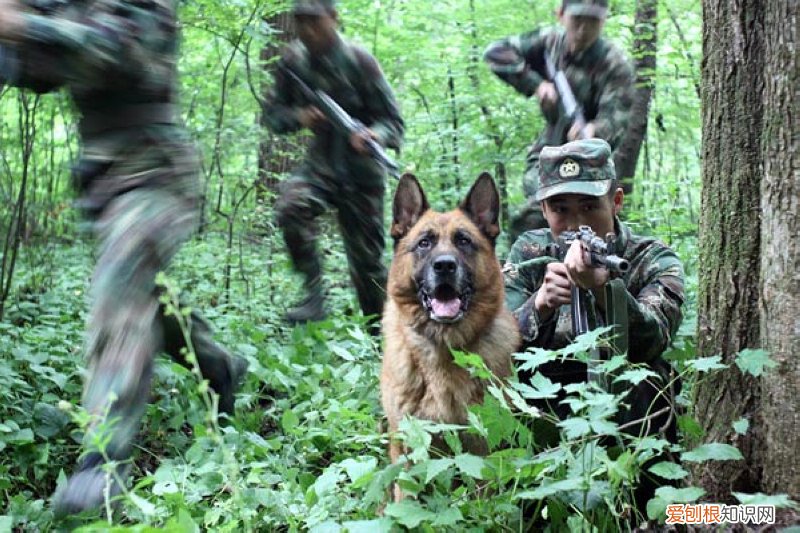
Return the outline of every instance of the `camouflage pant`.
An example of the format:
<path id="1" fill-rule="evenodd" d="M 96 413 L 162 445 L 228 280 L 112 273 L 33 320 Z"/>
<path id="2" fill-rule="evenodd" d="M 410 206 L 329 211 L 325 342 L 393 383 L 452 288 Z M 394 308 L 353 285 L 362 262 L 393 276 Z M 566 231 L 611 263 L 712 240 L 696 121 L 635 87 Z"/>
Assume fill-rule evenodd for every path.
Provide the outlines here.
<path id="1" fill-rule="evenodd" d="M 534 198 L 538 189 L 539 173 L 539 154 L 538 153 L 529 153 L 525 172 L 523 176 L 523 191 L 525 195 L 525 202 L 516 213 L 512 214 L 510 222 L 510 238 L 512 243 L 516 241 L 519 236 L 526 231 L 534 229 L 544 228 L 548 227 L 539 203 Z"/>
<path id="2" fill-rule="evenodd" d="M 383 201 L 385 186 L 382 181 L 374 180 L 368 185 L 343 185 L 334 179 L 329 179 L 306 168 L 281 184 L 281 195 L 276 208 L 277 223 L 282 229 L 285 241 L 294 266 L 306 278 L 306 287 L 313 291 L 320 287 L 322 270 L 316 243 L 318 230 L 315 221 L 328 207 L 336 208 L 347 256 L 351 280 L 355 287 L 361 309 L 364 315 L 380 315 L 383 309 L 387 272 L 382 257 L 385 245 L 383 215 Z"/>
<path id="3" fill-rule="evenodd" d="M 100 212 L 92 226 L 100 242 L 99 257 L 92 280 L 92 306 L 88 330 L 87 350 L 91 368 L 84 393 L 84 407 L 94 416 L 83 442 L 87 451 L 97 450 L 96 440 L 104 436 L 98 433 L 104 421 L 111 421 L 110 441 L 105 446 L 105 451 L 113 459 L 127 459 L 149 396 L 154 356 L 161 349 L 186 366 L 180 352 L 187 343 L 175 318 L 164 315 L 155 281 L 156 274 L 165 269 L 181 245 L 195 229 L 197 209 L 196 199 L 165 187 L 141 187 L 116 196 Z M 216 391 L 231 385 L 233 358 L 212 340 L 210 326 L 197 314 L 193 312 L 189 319 L 192 343 L 202 372 Z"/>

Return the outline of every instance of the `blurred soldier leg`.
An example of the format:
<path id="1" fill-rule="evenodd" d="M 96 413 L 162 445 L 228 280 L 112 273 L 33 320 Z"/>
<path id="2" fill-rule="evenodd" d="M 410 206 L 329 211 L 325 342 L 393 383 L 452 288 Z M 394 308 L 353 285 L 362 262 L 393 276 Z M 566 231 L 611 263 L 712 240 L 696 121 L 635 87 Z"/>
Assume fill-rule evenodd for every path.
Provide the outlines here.
<path id="1" fill-rule="evenodd" d="M 152 189 L 143 187 L 122 194 L 110 201 L 94 223 L 94 229 L 100 243 L 98 260 L 92 280 L 92 303 L 87 342 L 89 372 L 83 402 L 92 419 L 84 437 L 84 455 L 66 487 L 56 495 L 54 507 L 57 515 L 72 514 L 103 505 L 106 490 L 112 497 L 120 492 L 128 470 L 125 464 L 116 467 L 116 476 L 108 476 L 103 468 L 106 460 L 125 462 L 130 457 L 133 440 L 149 397 L 154 354 L 162 348 L 163 336 L 155 277 L 158 272 L 164 270 L 181 245 L 194 231 L 196 223 L 196 202 L 163 189 Z M 217 376 L 211 379 L 220 384 L 221 379 Z M 197 333 L 202 337 L 202 327 Z"/>
<path id="2" fill-rule="evenodd" d="M 385 299 L 387 272 L 383 259 L 383 253 L 385 244 L 383 214 L 385 185 L 380 182 L 374 185 L 363 185 L 340 196 L 342 200 L 337 203 L 339 223 L 343 236 L 351 280 L 355 288 L 361 309 L 365 316 L 373 316 L 372 324 L 379 325 Z"/>
<path id="3" fill-rule="evenodd" d="M 285 318 L 291 325 L 322 320 L 326 317 L 324 290 L 322 280 L 322 267 L 316 243 L 317 239 L 317 231 L 316 218 L 323 213 L 329 204 L 330 193 L 323 179 L 315 179 L 309 176 L 310 171 L 296 175 L 281 184 L 280 188 L 281 194 L 276 207 L 276 220 L 283 233 L 284 238 L 294 269 L 303 275 L 306 295 L 298 304 L 287 311 Z"/>
<path id="4" fill-rule="evenodd" d="M 535 195 L 538 188 L 538 180 L 539 168 L 538 153 L 535 154 L 529 154 L 526 171 L 523 176 L 523 190 L 526 200 L 519 210 L 511 216 L 509 231 L 510 243 L 515 242 L 522 233 L 531 230 L 549 227 L 542 213 L 540 203 L 535 200 Z"/>
<path id="5" fill-rule="evenodd" d="M 230 416 L 234 416 L 234 395 L 246 373 L 248 364 L 245 359 L 232 355 L 223 347 L 213 340 L 211 326 L 197 311 L 193 310 L 185 320 L 190 332 L 190 339 L 202 376 L 209 381 L 210 386 L 219 396 L 218 412 Z M 188 348 L 184 333 L 177 319 L 173 316 L 164 315 L 163 305 L 159 310 L 159 316 L 163 333 L 163 350 L 177 362 L 191 369 L 191 366 L 181 352 L 182 348 Z"/>

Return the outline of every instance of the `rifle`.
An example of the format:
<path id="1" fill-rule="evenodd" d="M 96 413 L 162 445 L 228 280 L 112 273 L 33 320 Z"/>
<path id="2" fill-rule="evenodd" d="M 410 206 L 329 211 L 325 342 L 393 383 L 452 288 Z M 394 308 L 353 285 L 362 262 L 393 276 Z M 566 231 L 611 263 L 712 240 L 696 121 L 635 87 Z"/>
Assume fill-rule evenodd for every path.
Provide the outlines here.
<path id="1" fill-rule="evenodd" d="M 284 71 L 300 90 L 303 95 L 307 99 L 322 112 L 337 131 L 348 138 L 354 133 L 366 131 L 367 127 L 360 121 L 351 116 L 324 91 L 313 89 L 306 83 L 287 65 L 280 63 L 279 67 Z M 367 138 L 366 145 L 370 156 L 380 164 L 395 178 L 399 179 L 399 166 L 379 143 L 371 138 Z"/>
<path id="2" fill-rule="evenodd" d="M 574 124 L 578 125 L 580 130 L 579 139 L 587 139 L 589 137 L 585 130 L 587 123 L 581 107 L 577 101 L 566 77 L 563 71 L 557 69 L 549 53 L 546 49 L 544 53 L 545 66 L 548 78 L 553 82 L 556 88 L 565 117 L 569 122 L 570 126 Z"/>
<path id="3" fill-rule="evenodd" d="M 506 265 L 502 271 L 514 277 L 523 268 L 555 262 L 563 262 L 569 248 L 576 239 L 582 241 L 586 247 L 589 261 L 593 267 L 604 267 L 615 273 L 626 273 L 631 266 L 627 260 L 616 255 L 614 234 L 607 235 L 606 240 L 599 238 L 589 226 L 580 226 L 577 231 L 566 231 L 559 236 L 557 242 L 545 246 L 544 255 L 518 263 Z M 617 336 L 614 341 L 614 350 L 621 353 L 627 351 L 627 310 L 619 299 L 619 291 L 612 286 L 616 281 L 606 285 L 606 323 L 615 325 Z M 594 297 L 590 291 L 571 285 L 571 322 L 573 335 L 576 337 L 595 328 L 597 324 L 590 320 L 589 310 L 594 304 Z M 610 390 L 608 380 L 597 371 L 596 367 L 601 359 L 598 348 L 590 352 L 590 359 L 587 365 L 587 381 L 597 383 L 604 390 Z"/>

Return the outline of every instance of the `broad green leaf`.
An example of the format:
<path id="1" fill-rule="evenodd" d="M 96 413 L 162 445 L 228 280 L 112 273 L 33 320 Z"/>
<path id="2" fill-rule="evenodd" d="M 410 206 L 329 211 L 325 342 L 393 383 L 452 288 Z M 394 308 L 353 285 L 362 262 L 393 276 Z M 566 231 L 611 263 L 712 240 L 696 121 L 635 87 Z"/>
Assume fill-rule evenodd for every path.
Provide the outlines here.
<path id="1" fill-rule="evenodd" d="M 715 356 L 692 359 L 686 361 L 687 366 L 698 372 L 706 372 L 714 370 L 727 368 L 727 365 L 720 363 L 721 359 L 721 356 L 717 355 Z"/>
<path id="2" fill-rule="evenodd" d="M 432 523 L 433 526 L 453 526 L 464 519 L 460 511 L 457 507 L 451 507 L 442 511 L 438 512 L 436 518 Z"/>
<path id="3" fill-rule="evenodd" d="M 584 418 L 574 417 L 573 418 L 569 418 L 558 423 L 558 426 L 564 429 L 566 433 L 566 437 L 569 439 L 575 439 L 583 436 L 587 434 L 591 431 L 591 427 L 589 421 Z"/>
<path id="4" fill-rule="evenodd" d="M 128 497 L 141 511 L 145 516 L 151 516 L 155 514 L 156 509 L 154 505 L 148 501 L 133 492 L 129 492 Z"/>
<path id="5" fill-rule="evenodd" d="M 345 470 L 352 483 L 355 483 L 364 476 L 374 471 L 377 466 L 377 458 L 373 457 L 363 457 L 358 459 L 348 458 L 340 463 Z"/>
<path id="6" fill-rule="evenodd" d="M 454 460 L 450 458 L 444 458 L 440 459 L 435 459 L 427 462 L 427 469 L 425 483 L 428 484 L 438 475 L 446 470 L 451 466 L 455 464 Z"/>
<path id="7" fill-rule="evenodd" d="M 650 369 L 641 367 L 643 368 L 636 368 L 625 371 L 614 380 L 614 383 L 624 381 L 636 385 L 645 380 L 652 377 L 658 377 L 658 375 Z"/>
<path id="8" fill-rule="evenodd" d="M 483 479 L 481 472 L 485 463 L 484 459 L 481 457 L 469 454 L 462 454 L 455 457 L 455 464 L 461 472 L 475 479 Z"/>
<path id="9" fill-rule="evenodd" d="M 296 429 L 299 423 L 299 419 L 292 409 L 286 409 L 283 414 L 281 418 L 281 427 L 285 432 L 290 433 Z"/>
<path id="10" fill-rule="evenodd" d="M 515 499 L 532 500 L 540 500 L 557 493 L 574 490 L 584 490 L 588 488 L 585 478 L 573 477 L 550 483 L 544 483 L 533 490 L 520 492 L 515 497 Z"/>
<path id="11" fill-rule="evenodd" d="M 756 377 L 762 376 L 766 369 L 771 369 L 776 367 L 777 363 L 771 359 L 767 351 L 760 349 L 744 349 L 739 352 L 736 357 L 735 362 L 741 371 Z"/>
<path id="12" fill-rule="evenodd" d="M 797 510 L 800 509 L 800 504 L 792 499 L 786 494 L 779 494 L 769 495 L 761 493 L 754 493 L 752 494 L 736 492 L 732 492 L 742 505 L 756 505 L 758 506 L 773 505 L 777 508 L 788 508 Z"/>
<path id="13" fill-rule="evenodd" d="M 657 489 L 655 495 L 669 504 L 676 503 L 690 503 L 695 501 L 705 494 L 705 490 L 698 487 L 677 488 L 669 486 L 665 486 Z"/>
<path id="14" fill-rule="evenodd" d="M 398 503 L 391 503 L 387 505 L 384 511 L 385 515 L 395 518 L 398 523 L 408 528 L 416 528 L 424 521 L 431 521 L 436 518 L 436 514 L 423 507 L 418 501 L 410 499 L 405 499 Z"/>
<path id="15" fill-rule="evenodd" d="M 654 474 L 663 478 L 671 480 L 675 480 L 682 479 L 689 475 L 689 472 L 684 469 L 679 465 L 675 463 L 666 461 L 651 465 L 648 470 Z"/>
<path id="16" fill-rule="evenodd" d="M 464 352 L 456 350 L 452 350 L 453 359 L 456 364 L 461 367 L 469 370 L 470 374 L 481 379 L 490 379 L 492 374 L 481 357 L 476 354 Z"/>
<path id="17" fill-rule="evenodd" d="M 681 460 L 689 462 L 700 462 L 710 460 L 741 460 L 743 457 L 738 449 L 730 445 L 722 443 L 708 443 L 699 446 L 693 450 L 685 452 L 681 455 Z"/>
<path id="18" fill-rule="evenodd" d="M 392 521 L 387 518 L 380 518 L 380 519 L 353 521 L 348 521 L 343 523 L 342 525 L 348 533 L 390 533 L 392 529 Z"/>

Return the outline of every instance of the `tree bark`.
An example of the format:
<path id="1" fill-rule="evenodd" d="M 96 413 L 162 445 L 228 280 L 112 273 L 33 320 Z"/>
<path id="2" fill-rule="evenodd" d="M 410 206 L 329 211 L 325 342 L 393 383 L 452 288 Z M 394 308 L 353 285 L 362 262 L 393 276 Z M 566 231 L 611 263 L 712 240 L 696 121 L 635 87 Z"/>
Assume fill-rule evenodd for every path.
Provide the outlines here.
<path id="1" fill-rule="evenodd" d="M 800 139 L 798 135 L 798 89 L 800 82 L 798 71 L 798 5 L 796 0 L 772 0 L 766 3 L 764 82 L 764 114 L 762 144 L 764 165 L 761 192 L 762 223 L 761 228 L 761 331 L 762 345 L 779 365 L 762 379 L 761 407 L 763 416 L 764 450 L 763 491 L 788 493 L 794 500 L 800 500 L 800 462 L 797 457 L 800 446 L 800 244 L 796 241 L 800 231 Z"/>
<path id="2" fill-rule="evenodd" d="M 638 0 L 635 17 L 634 36 L 634 58 L 636 77 L 636 85 L 635 96 L 625 137 L 615 154 L 615 165 L 618 177 L 622 182 L 626 194 L 632 193 L 634 185 L 633 181 L 641 148 L 647 133 L 650 104 L 654 87 L 654 77 L 656 68 L 658 0 Z"/>
<path id="3" fill-rule="evenodd" d="M 760 0 L 704 0 L 702 85 L 703 127 L 703 182 L 700 245 L 698 332 L 698 353 L 703 356 L 721 355 L 729 369 L 707 377 L 697 386 L 696 415 L 705 432 L 705 441 L 732 443 L 739 448 L 746 460 L 704 463 L 694 473 L 706 491 L 708 501 L 731 501 L 730 491 L 756 492 L 762 475 L 763 461 L 760 405 L 761 389 L 759 381 L 740 372 L 733 362 L 736 353 L 744 348 L 760 346 L 759 312 L 760 222 L 761 156 L 760 150 L 763 108 L 764 18 Z M 750 421 L 750 429 L 745 436 L 736 435 L 731 424 L 744 416 Z"/>
<path id="4" fill-rule="evenodd" d="M 786 493 L 795 500 L 800 498 L 800 468 L 796 457 L 800 446 L 800 294 L 800 245 L 795 241 L 800 229 L 800 142 L 797 135 L 798 98 L 797 31 L 798 14 L 796 0 L 704 0 L 704 56 L 702 76 L 703 126 L 703 211 L 700 236 L 701 254 L 698 348 L 702 355 L 721 354 L 730 368 L 703 381 L 698 388 L 696 412 L 704 428 L 706 441 L 729 442 L 738 446 L 746 460 L 703 465 L 696 471 L 710 501 L 731 501 L 730 491 Z M 757 378 L 742 374 L 733 363 L 736 352 L 747 347 L 765 348 L 778 365 Z M 741 437 L 732 430 L 731 423 L 743 417 L 751 421 L 747 433 Z M 798 517 L 782 518 L 790 522 Z"/>

